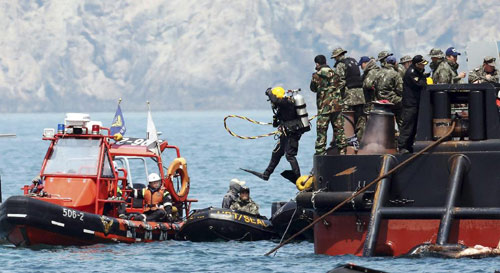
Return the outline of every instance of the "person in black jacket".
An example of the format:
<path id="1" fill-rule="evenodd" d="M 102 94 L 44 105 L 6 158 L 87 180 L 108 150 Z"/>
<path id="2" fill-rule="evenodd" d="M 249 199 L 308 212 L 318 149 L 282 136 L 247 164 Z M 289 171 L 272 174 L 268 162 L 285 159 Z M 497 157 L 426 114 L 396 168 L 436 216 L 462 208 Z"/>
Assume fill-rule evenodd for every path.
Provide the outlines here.
<path id="1" fill-rule="evenodd" d="M 399 153 L 408 153 L 413 151 L 413 144 L 416 133 L 417 125 L 418 111 L 421 91 L 426 87 L 426 79 L 427 75 L 424 73 L 425 67 L 428 63 L 423 57 L 422 55 L 417 55 L 412 59 L 412 63 L 406 72 L 403 81 L 403 91 L 402 104 L 403 108 L 402 115 L 402 124 L 398 141 Z"/>
<path id="2" fill-rule="evenodd" d="M 253 174 L 262 179 L 267 181 L 280 161 L 281 157 L 284 155 L 291 166 L 292 170 L 283 172 L 282 175 L 293 183 L 300 177 L 300 168 L 296 156 L 298 152 L 299 141 L 303 132 L 299 129 L 300 118 L 297 114 L 293 97 L 289 96 L 285 96 L 285 90 L 281 87 L 275 87 L 273 88 L 268 88 L 265 93 L 268 96 L 272 106 L 274 114 L 273 121 L 273 127 L 278 127 L 278 130 L 280 130 L 279 139 L 272 153 L 272 156 L 267 168 L 263 173 L 241 168 L 243 170 Z"/>

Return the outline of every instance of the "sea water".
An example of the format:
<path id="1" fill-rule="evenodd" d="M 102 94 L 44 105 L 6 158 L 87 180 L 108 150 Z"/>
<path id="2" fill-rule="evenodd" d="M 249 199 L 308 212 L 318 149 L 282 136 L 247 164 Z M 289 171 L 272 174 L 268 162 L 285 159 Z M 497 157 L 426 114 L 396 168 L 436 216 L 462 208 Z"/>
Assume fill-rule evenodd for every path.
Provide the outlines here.
<path id="1" fill-rule="evenodd" d="M 276 255 L 263 255 L 277 245 L 276 241 L 198 243 L 179 241 L 167 241 L 144 244 L 111 244 L 80 247 L 53 247 L 17 248 L 8 245 L 0 246 L 0 272 L 138 272 L 142 271 L 169 272 L 325 272 L 342 264 L 351 263 L 389 272 L 493 272 L 500 269 L 500 258 L 472 259 L 406 258 L 379 257 L 363 258 L 350 255 L 338 256 L 315 255 L 313 243 L 307 242 L 292 243 L 279 249 Z M 245 168 L 262 171 L 266 168 L 276 141 L 272 136 L 255 140 L 244 140 L 233 137 L 223 127 L 223 117 L 229 114 L 241 114 L 260 121 L 272 122 L 272 111 L 219 112 L 153 112 L 153 117 L 157 130 L 162 132 L 160 138 L 180 147 L 181 155 L 187 159 L 191 185 L 189 197 L 198 200 L 191 208 L 204 208 L 210 206 L 219 206 L 232 178 L 244 179 L 251 190 L 251 196 L 260 206 L 260 213 L 270 217 L 272 201 L 290 201 L 297 193 L 295 186 L 283 179 L 278 173 L 291 168 L 284 157 L 269 181 L 263 181 L 238 169 Z M 37 175 L 50 142 L 41 140 L 43 128 L 57 128 L 57 124 L 64 121 L 65 113 L 1 114 L 0 119 L 0 133 L 16 133 L 16 138 L 0 138 L 0 173 L 2 180 L 3 199 L 23 192 L 19 189 Z M 314 121 L 312 130 L 304 134 L 300 142 L 298 160 L 303 174 L 311 170 L 314 150 L 315 132 Z M 124 117 L 127 129 L 125 136 L 145 138 L 147 113 L 127 113 L 125 108 Z M 264 126 L 233 118 L 228 120 L 228 127 L 237 134 L 249 136 L 263 134 L 273 131 L 272 126 Z M 108 127 L 115 113 L 105 113 L 90 113 L 93 120 L 99 120 Z"/>

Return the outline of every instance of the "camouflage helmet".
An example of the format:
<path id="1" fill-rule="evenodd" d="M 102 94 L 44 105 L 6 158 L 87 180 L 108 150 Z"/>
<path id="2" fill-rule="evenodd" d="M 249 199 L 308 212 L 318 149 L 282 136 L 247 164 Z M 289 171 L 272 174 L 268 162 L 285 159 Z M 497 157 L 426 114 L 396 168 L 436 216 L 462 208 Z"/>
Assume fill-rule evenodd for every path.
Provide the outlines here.
<path id="1" fill-rule="evenodd" d="M 403 63 L 410 62 L 412 61 L 412 57 L 408 55 L 406 55 L 400 58 L 400 62 L 401 64 Z"/>
<path id="2" fill-rule="evenodd" d="M 429 55 L 432 59 L 432 57 L 443 58 L 444 56 L 444 54 L 442 50 L 437 48 L 432 48 L 429 53 Z"/>
<path id="3" fill-rule="evenodd" d="M 394 54 L 389 52 L 390 51 L 383 50 L 385 51 L 381 51 L 378 55 L 377 59 L 378 61 L 382 61 L 383 60 L 389 56 L 391 56 Z"/>
<path id="4" fill-rule="evenodd" d="M 338 56 L 347 52 L 347 51 L 341 48 L 342 47 L 339 47 L 335 48 L 332 52 L 331 59 L 332 59 Z"/>

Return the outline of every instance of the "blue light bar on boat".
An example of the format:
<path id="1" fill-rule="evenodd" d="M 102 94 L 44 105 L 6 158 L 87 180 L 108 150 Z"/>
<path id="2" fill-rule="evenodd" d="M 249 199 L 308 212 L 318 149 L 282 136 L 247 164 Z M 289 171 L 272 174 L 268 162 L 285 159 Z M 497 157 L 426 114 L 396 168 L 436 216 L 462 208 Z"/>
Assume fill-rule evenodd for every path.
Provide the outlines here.
<path id="1" fill-rule="evenodd" d="M 58 124 L 58 127 L 57 132 L 60 134 L 64 133 L 65 127 L 65 125 L 63 124 Z"/>

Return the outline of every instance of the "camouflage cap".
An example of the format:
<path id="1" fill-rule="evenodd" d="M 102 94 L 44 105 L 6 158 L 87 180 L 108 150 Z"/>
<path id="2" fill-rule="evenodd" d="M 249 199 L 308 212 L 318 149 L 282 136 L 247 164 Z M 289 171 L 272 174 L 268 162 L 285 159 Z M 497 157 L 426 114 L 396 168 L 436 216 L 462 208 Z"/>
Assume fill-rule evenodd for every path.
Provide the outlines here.
<path id="1" fill-rule="evenodd" d="M 495 64 L 496 58 L 491 56 L 486 56 L 484 59 L 484 63 L 486 63 L 491 66 L 495 67 Z"/>
<path id="2" fill-rule="evenodd" d="M 336 48 L 332 51 L 331 59 L 332 59 L 342 54 L 348 52 L 340 47 L 338 47 Z"/>
<path id="3" fill-rule="evenodd" d="M 406 55 L 400 58 L 400 63 L 404 63 L 413 61 L 412 60 L 412 57 L 408 55 Z"/>
<path id="4" fill-rule="evenodd" d="M 429 53 L 429 55 L 432 59 L 432 57 L 443 58 L 444 56 L 444 54 L 442 50 L 437 48 L 432 48 Z"/>
<path id="5" fill-rule="evenodd" d="M 379 61 L 383 60 L 389 56 L 391 56 L 394 54 L 389 52 L 390 51 L 383 50 L 385 51 L 381 51 L 378 55 L 378 56 L 377 60 Z"/>

